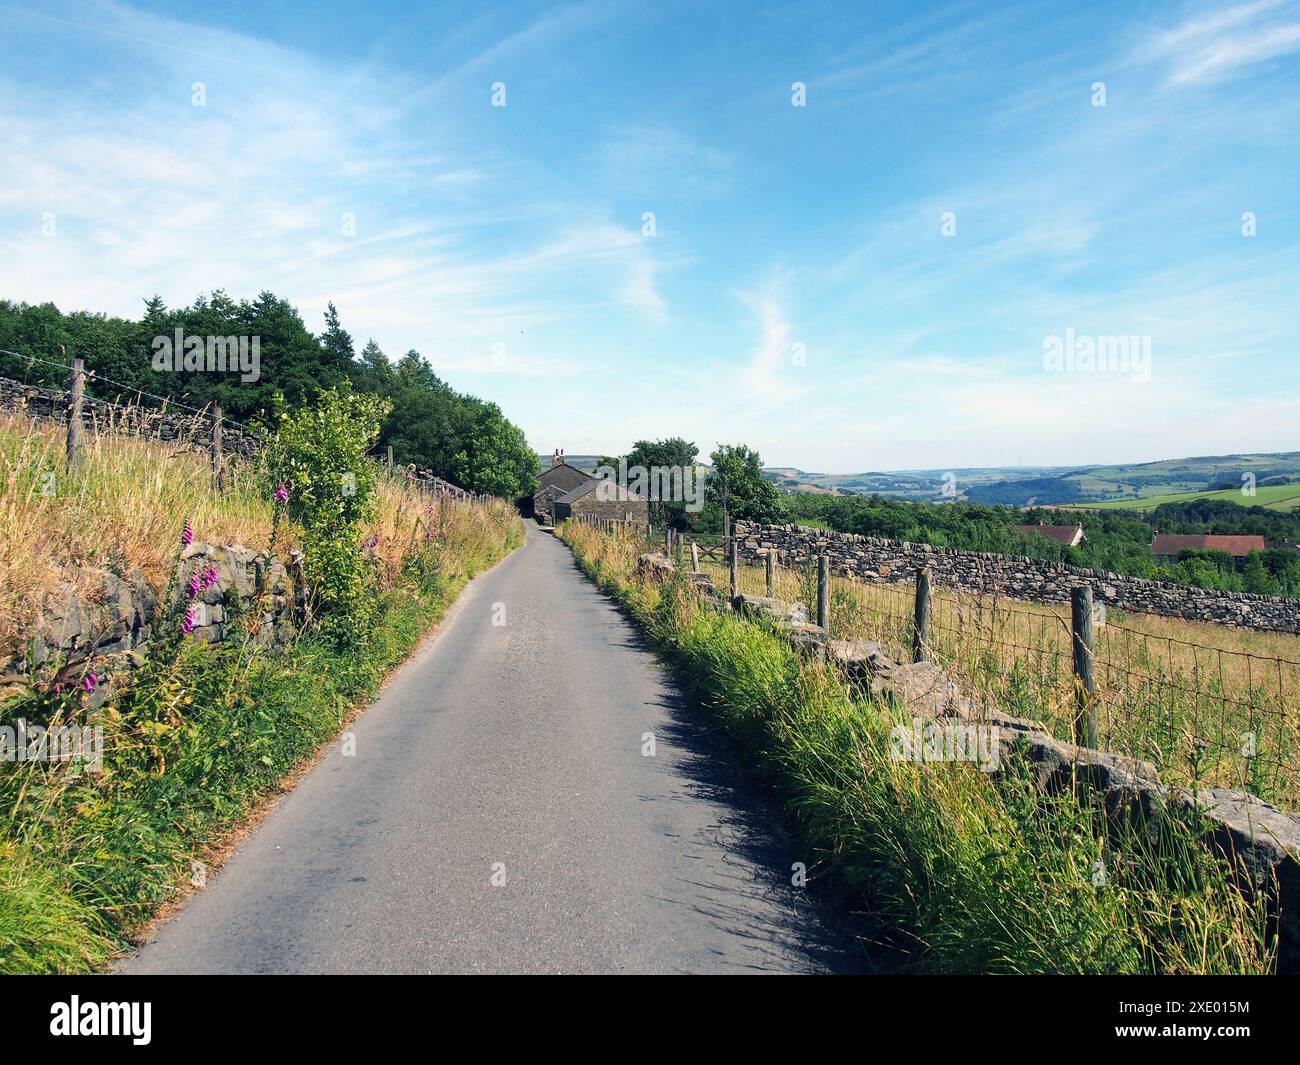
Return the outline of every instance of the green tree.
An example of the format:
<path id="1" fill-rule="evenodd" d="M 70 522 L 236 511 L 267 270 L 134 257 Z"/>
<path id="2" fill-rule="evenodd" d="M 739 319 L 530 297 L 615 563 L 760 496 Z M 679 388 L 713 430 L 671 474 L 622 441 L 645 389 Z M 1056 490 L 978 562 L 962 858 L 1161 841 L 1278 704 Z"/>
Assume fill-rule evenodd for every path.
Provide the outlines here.
<path id="1" fill-rule="evenodd" d="M 386 395 L 391 390 L 394 379 L 394 369 L 387 356 L 372 337 L 367 342 L 360 355 L 360 366 L 355 373 L 358 384 L 366 390 Z"/>
<path id="2" fill-rule="evenodd" d="M 1248 556 L 1242 569 L 1242 578 L 1244 591 L 1269 595 L 1278 595 L 1280 590 L 1278 581 L 1266 568 L 1263 557 L 1263 552 L 1253 551 Z"/>
<path id="3" fill-rule="evenodd" d="M 782 511 L 782 498 L 777 486 L 763 475 L 761 458 L 758 453 L 745 445 L 721 445 L 709 456 L 713 469 L 706 484 L 706 498 L 733 521 L 742 520 L 764 523 L 776 522 Z"/>
<path id="4" fill-rule="evenodd" d="M 342 328 L 336 308 L 332 301 L 328 303 L 325 315 L 326 328 L 320 339 L 320 345 L 324 356 L 323 362 L 326 367 L 345 373 L 351 369 L 355 354 L 353 342 L 350 334 Z"/>
<path id="5" fill-rule="evenodd" d="M 682 478 L 679 484 L 685 495 L 686 479 L 690 477 L 690 487 L 697 492 L 701 486 L 697 459 L 699 452 L 695 444 L 680 437 L 672 437 L 655 441 L 637 440 L 627 455 L 615 457 L 602 456 L 597 467 L 605 466 L 617 472 L 622 459 L 629 469 L 640 467 L 649 472 L 677 469 L 682 471 Z M 653 498 L 650 503 L 651 512 L 656 523 L 668 523 L 679 529 L 688 529 L 691 525 L 686 499 Z M 675 491 L 666 481 L 667 476 L 655 478 L 657 489 Z"/>

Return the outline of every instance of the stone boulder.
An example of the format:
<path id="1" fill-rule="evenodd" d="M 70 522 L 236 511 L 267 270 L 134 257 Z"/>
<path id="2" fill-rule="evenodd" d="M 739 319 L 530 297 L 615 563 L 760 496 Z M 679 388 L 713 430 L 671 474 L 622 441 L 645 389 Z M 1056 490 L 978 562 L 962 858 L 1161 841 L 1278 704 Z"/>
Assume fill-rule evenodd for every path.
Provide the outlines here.
<path id="1" fill-rule="evenodd" d="M 770 618 L 778 621 L 802 624 L 807 622 L 808 614 L 805 606 L 800 603 L 792 603 L 769 597 L 740 594 L 733 598 L 732 605 L 735 610 L 747 616 L 757 618 Z"/>
<path id="2" fill-rule="evenodd" d="M 671 560 L 661 553 L 646 553 L 639 556 L 637 562 L 637 569 L 639 574 L 656 579 L 663 579 L 674 571 L 674 566 Z"/>

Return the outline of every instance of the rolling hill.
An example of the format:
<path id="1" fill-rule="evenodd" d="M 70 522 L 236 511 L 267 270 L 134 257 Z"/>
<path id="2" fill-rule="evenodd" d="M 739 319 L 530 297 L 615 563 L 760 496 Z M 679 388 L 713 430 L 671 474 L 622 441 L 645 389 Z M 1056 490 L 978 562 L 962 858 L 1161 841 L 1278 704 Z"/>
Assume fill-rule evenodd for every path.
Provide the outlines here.
<path id="1" fill-rule="evenodd" d="M 797 494 L 834 495 L 877 495 L 913 501 L 950 502 L 956 500 L 1017 507 L 1046 506 L 1149 510 L 1163 503 L 1209 498 L 1280 510 L 1300 509 L 1300 451 L 1293 452 L 1189 457 L 1134 464 L 1063 467 L 978 467 L 827 474 L 794 467 L 766 466 L 764 474 L 784 491 Z M 567 455 L 568 463 L 590 473 L 599 461 L 598 455 Z M 1240 488 L 1247 473 L 1255 478 L 1255 495 L 1243 495 Z M 550 455 L 538 455 L 544 468 L 550 463 Z"/>
<path id="2" fill-rule="evenodd" d="M 765 473 L 782 489 L 796 493 L 875 494 L 910 500 L 944 502 L 958 499 L 990 505 L 1025 506 L 1070 506 L 1111 509 L 1150 509 L 1162 503 L 1207 497 L 1282 510 L 1300 507 L 1300 452 L 1202 456 L 1126 465 L 1067 467 L 969 468 L 942 470 L 887 471 L 839 475 L 813 473 L 790 467 L 769 467 Z M 1243 495 L 1240 488 L 1247 473 L 1255 478 L 1255 495 Z"/>

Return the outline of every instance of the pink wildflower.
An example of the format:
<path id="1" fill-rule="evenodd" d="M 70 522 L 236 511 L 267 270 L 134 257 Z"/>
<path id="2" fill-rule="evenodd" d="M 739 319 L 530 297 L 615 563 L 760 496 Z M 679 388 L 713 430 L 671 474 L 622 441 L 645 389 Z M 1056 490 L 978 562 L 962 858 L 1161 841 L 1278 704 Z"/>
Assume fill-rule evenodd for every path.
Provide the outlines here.
<path id="1" fill-rule="evenodd" d="M 289 496 L 289 491 L 288 486 L 284 484 L 280 484 L 277 488 L 274 495 L 274 499 L 276 503 L 287 503 Z"/>
<path id="2" fill-rule="evenodd" d="M 85 691 L 89 693 L 94 691 L 98 681 L 97 674 L 92 672 L 87 674 L 82 683 Z"/>
<path id="3" fill-rule="evenodd" d="M 192 606 L 188 611 L 181 625 L 181 631 L 183 635 L 189 635 L 194 630 L 196 616 Z"/>
<path id="4" fill-rule="evenodd" d="M 193 542 L 193 530 L 188 518 L 184 522 L 181 542 L 183 547 L 187 547 Z"/>

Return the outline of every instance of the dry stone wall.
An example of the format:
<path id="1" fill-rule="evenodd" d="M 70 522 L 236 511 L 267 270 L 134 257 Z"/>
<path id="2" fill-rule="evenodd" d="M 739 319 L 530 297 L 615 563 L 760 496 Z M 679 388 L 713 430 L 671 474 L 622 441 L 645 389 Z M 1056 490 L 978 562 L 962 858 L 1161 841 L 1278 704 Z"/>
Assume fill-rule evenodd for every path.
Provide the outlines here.
<path id="1" fill-rule="evenodd" d="M 85 702 L 92 707 L 103 704 L 145 660 L 150 644 L 165 626 L 179 626 L 189 606 L 193 608 L 193 626 L 185 638 L 209 642 L 249 638 L 260 644 L 285 644 L 297 634 L 304 614 L 300 583 L 278 557 L 237 545 L 225 546 L 194 542 L 187 547 L 181 557 L 174 586 L 162 596 L 135 569 L 123 576 L 108 570 L 82 569 L 71 573 L 50 598 L 24 646 L 7 663 L 0 659 L 0 674 L 19 679 L 35 674 L 51 677 L 64 673 L 78 681 L 93 672 L 95 686 Z M 191 602 L 189 585 L 197 574 L 201 589 Z"/>
<path id="2" fill-rule="evenodd" d="M 742 561 L 760 565 L 764 551 L 776 550 L 780 564 L 795 567 L 814 561 L 818 555 L 828 554 L 832 571 L 872 583 L 909 582 L 920 567 L 929 567 L 934 584 L 1002 595 L 1021 600 L 1057 603 L 1069 602 L 1072 587 L 1091 585 L 1095 601 L 1123 610 L 1217 623 L 1248 629 L 1300 633 L 1300 599 L 1205 590 L 1026 557 L 985 553 L 875 538 L 793 525 L 760 525 L 737 521 L 734 526 Z"/>

